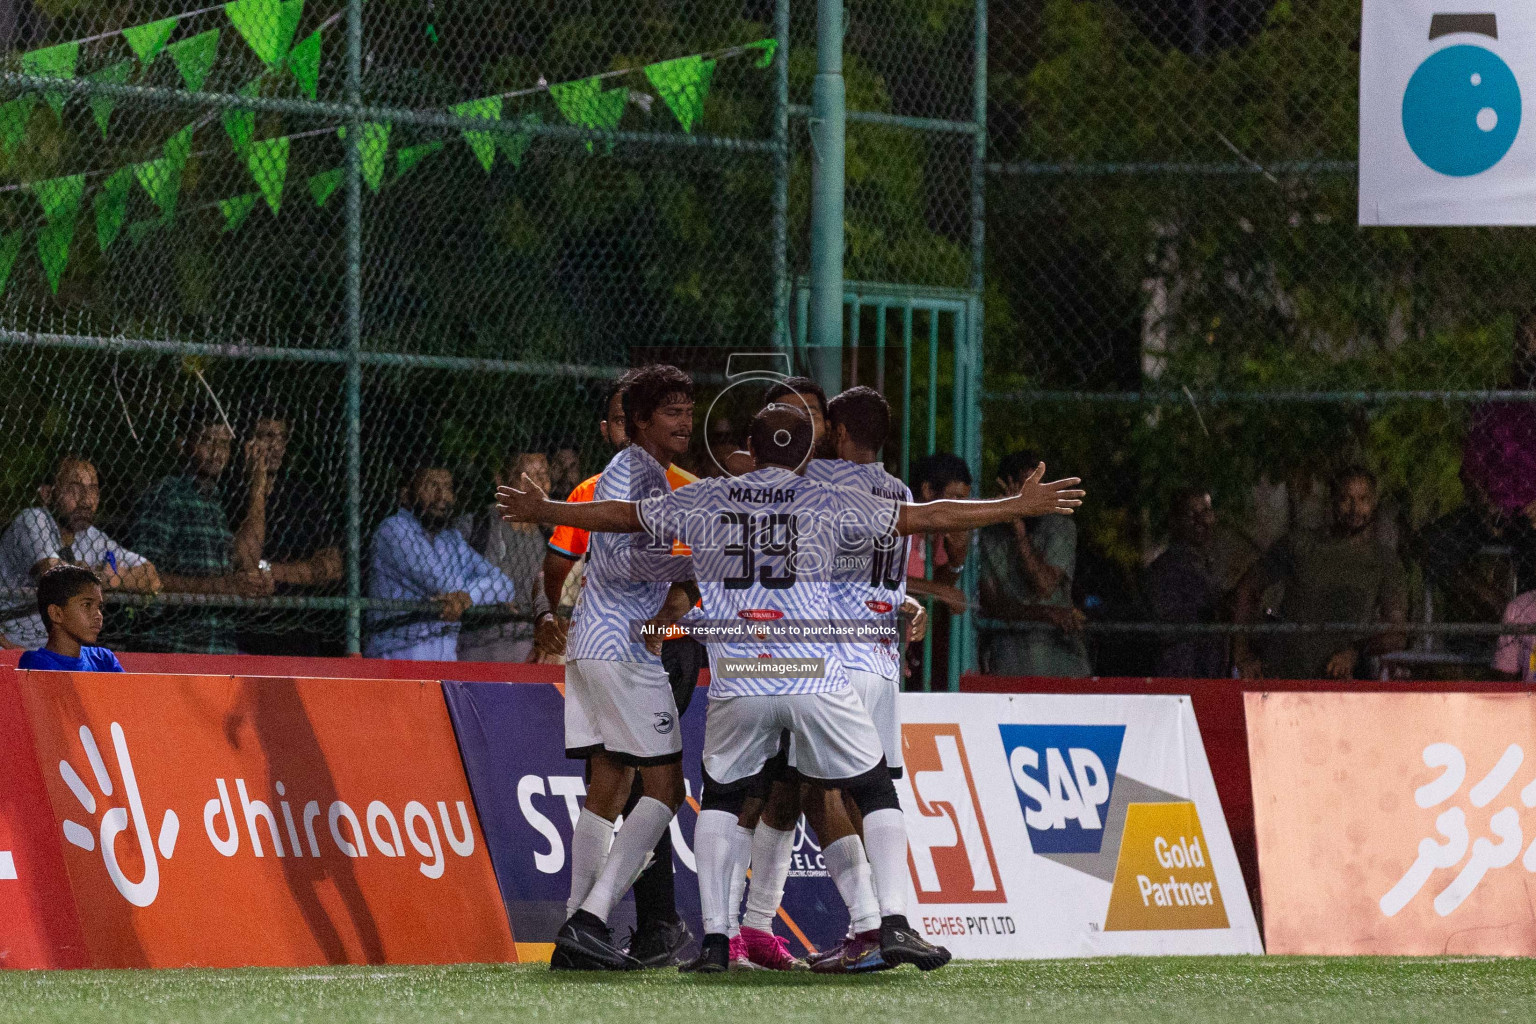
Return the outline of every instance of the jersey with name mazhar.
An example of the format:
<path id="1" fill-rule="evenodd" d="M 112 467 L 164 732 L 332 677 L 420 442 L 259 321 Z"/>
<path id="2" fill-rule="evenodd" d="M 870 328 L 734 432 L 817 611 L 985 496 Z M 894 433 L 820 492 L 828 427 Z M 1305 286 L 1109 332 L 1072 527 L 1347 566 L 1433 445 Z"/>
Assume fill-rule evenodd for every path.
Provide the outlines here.
<path id="1" fill-rule="evenodd" d="M 830 692 L 849 685 L 840 652 L 852 632 L 833 605 L 833 568 L 839 553 L 876 543 L 876 537 L 893 544 L 899 502 L 860 490 L 811 481 L 785 468 L 769 466 L 735 478 L 716 478 L 640 502 L 641 525 L 662 544 L 679 539 L 691 548 L 694 572 L 702 597 L 704 622 L 694 624 L 689 633 L 705 642 L 711 661 L 711 697 Z M 764 661 L 763 672 L 748 675 L 745 668 L 728 669 L 726 661 Z M 821 673 L 799 671 L 795 663 L 820 661 Z"/>
<path id="2" fill-rule="evenodd" d="M 585 659 L 660 664 L 660 658 L 649 653 L 631 625 L 649 620 L 660 609 L 672 581 L 691 579 L 693 570 L 687 558 L 672 555 L 668 545 L 657 549 L 646 534 L 593 533 L 591 537 L 583 585 L 572 615 L 572 625 L 567 647 L 567 660 Z M 600 475 L 592 500 L 642 500 L 671 492 L 665 469 L 641 447 L 632 444 L 616 454 Z"/>
<path id="3" fill-rule="evenodd" d="M 900 645 L 895 639 L 900 608 L 906 596 L 907 540 L 897 545 L 871 545 L 865 550 L 841 554 L 832 574 L 834 614 L 841 619 L 870 622 L 882 627 L 881 639 L 847 644 L 841 649 L 846 667 L 894 679 L 899 669 Z M 807 464 L 805 478 L 835 485 L 865 490 L 878 497 L 910 503 L 913 499 L 909 487 L 878 463 L 862 464 L 840 459 L 814 459 Z"/>

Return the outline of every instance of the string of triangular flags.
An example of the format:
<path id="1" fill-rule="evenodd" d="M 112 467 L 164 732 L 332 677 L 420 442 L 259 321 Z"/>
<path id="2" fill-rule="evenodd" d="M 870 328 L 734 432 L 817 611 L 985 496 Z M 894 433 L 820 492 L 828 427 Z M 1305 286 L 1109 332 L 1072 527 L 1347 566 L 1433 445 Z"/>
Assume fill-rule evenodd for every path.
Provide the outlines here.
<path id="1" fill-rule="evenodd" d="M 544 86 L 561 115 L 573 125 L 608 132 L 618 127 L 630 92 L 628 88 L 604 90 L 602 80 L 640 70 L 686 132 L 698 122 L 717 60 L 730 56 L 756 52 L 756 67 L 769 67 L 777 51 L 777 40 L 769 38 L 707 54 L 690 55 L 632 69 Z M 164 144 L 160 157 L 110 172 L 93 200 L 98 246 L 104 254 L 124 230 L 132 181 L 136 181 L 160 211 L 160 216 L 126 225 L 130 240 L 137 245 L 154 229 L 169 224 L 175 216 L 182 177 L 198 123 L 183 127 Z M 227 110 L 220 118 L 235 154 L 244 161 L 258 190 L 215 202 L 225 220 L 224 233 L 239 230 L 262 199 L 276 215 L 281 207 L 293 139 L 328 134 L 327 128 L 256 141 L 254 111 Z M 38 255 L 51 289 L 56 294 L 65 268 L 84 189 L 85 173 L 10 187 L 31 190 L 42 206 L 45 223 L 38 236 Z M 533 138 L 532 127 L 543 121 L 538 112 L 528 112 L 519 119 L 528 129 L 514 133 L 460 130 L 467 147 L 486 171 L 492 171 L 498 150 L 517 169 Z M 138 38 L 149 58 L 185 45 L 176 63 L 185 78 L 191 72 L 200 86 L 216 55 L 218 29 L 167 46 L 169 28 L 158 31 Z M 248 19 L 240 30 L 272 70 L 283 67 L 285 47 L 302 12 L 303 0 L 238 0 L 225 8 L 251 4 L 298 7 L 291 24 L 264 37 Z M 363 181 L 376 193 L 384 184 L 392 125 L 384 122 L 362 124 L 358 147 Z M 502 120 L 504 98 L 540 91 L 532 89 L 474 99 L 450 107 L 449 112 L 464 118 Z M 441 139 L 395 150 L 395 181 L 446 146 Z M 306 183 L 313 202 L 322 208 L 343 181 L 344 168 L 338 167 L 310 177 Z M 5 290 L 22 242 L 20 231 L 0 239 L 0 294 Z M 6 119 L 6 105 L 0 105 L 0 148 L 5 146 L 15 123 Z M 253 97 L 262 81 L 258 78 L 239 91 Z M 321 29 L 335 22 L 335 16 L 312 35 L 317 61 Z M 92 105 L 99 128 L 106 134 L 106 117 Z M 33 62 L 33 67 L 63 68 L 63 62 Z M 347 128 L 334 129 L 345 141 Z"/>
<path id="2" fill-rule="evenodd" d="M 232 0 L 222 5 L 186 12 L 152 22 L 22 53 L 17 57 L 24 74 L 73 80 L 77 75 L 82 45 L 121 36 L 134 56 L 108 65 L 84 76 L 92 81 L 125 85 L 134 75 L 135 65 L 142 76 L 162 52 L 169 56 L 188 90 L 200 91 L 217 58 L 221 29 L 213 28 L 170 42 L 180 21 L 219 10 L 251 50 L 273 72 L 288 70 L 309 99 L 317 97 L 323 31 L 342 17 L 337 13 L 289 48 L 303 15 L 305 0 Z M 0 105 L 0 149 L 11 154 L 21 142 L 37 98 L 30 93 Z M 104 139 L 116 101 L 108 95 L 92 95 L 89 105 Z M 61 117 L 66 96 L 62 91 L 54 90 L 42 94 L 48 105 Z"/>

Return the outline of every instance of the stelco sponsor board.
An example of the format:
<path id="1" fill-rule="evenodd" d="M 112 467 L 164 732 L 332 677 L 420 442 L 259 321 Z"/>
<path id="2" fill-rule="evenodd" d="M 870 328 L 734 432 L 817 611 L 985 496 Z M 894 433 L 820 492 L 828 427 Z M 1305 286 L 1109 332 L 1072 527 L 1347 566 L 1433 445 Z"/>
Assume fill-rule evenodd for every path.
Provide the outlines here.
<path id="1" fill-rule="evenodd" d="M 511 934 L 496 897 L 496 884 L 438 683 L 389 681 L 44 673 L 24 674 L 22 695 L 91 966 L 107 967 L 294 965 L 329 963 L 437 963 L 515 959 Z"/>
<path id="2" fill-rule="evenodd" d="M 1270 693 L 1245 696 L 1252 768 L 1267 943 L 1271 952 L 1293 954 L 1536 955 L 1536 919 L 1529 896 L 1536 873 L 1536 745 L 1536 703 L 1530 694 Z"/>
<path id="3" fill-rule="evenodd" d="M 1168 696 L 910 695 L 901 701 L 906 776 L 898 782 L 909 834 L 913 906 L 908 916 L 931 940 L 946 943 L 960 958 L 1019 958 L 1143 954 L 1263 952 L 1188 698 Z"/>

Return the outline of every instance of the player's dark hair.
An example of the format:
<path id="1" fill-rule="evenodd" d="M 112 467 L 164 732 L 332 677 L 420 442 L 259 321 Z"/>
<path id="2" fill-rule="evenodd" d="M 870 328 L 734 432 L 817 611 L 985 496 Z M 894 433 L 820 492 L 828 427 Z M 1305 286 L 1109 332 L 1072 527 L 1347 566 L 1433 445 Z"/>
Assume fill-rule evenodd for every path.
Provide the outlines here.
<path id="1" fill-rule="evenodd" d="M 622 394 L 629 386 L 637 370 L 633 369 L 624 372 L 606 383 L 601 392 L 601 403 L 599 409 L 599 422 L 606 422 L 609 417 L 609 412 L 614 398 Z M 572 443 L 568 446 L 577 449 L 579 445 Z"/>
<path id="2" fill-rule="evenodd" d="M 888 402 L 879 392 L 866 386 L 855 386 L 844 391 L 832 399 L 827 405 L 828 420 L 832 427 L 843 425 L 852 440 L 861 447 L 878 452 L 889 436 L 891 416 Z"/>
<path id="3" fill-rule="evenodd" d="M 177 436 L 183 444 L 195 443 L 206 429 L 226 424 L 225 418 L 212 402 L 194 401 L 183 407 L 177 417 Z"/>
<path id="4" fill-rule="evenodd" d="M 45 483 L 52 486 L 66 467 L 73 465 L 83 465 L 95 468 L 91 460 L 73 451 L 65 450 L 58 455 L 53 461 Z"/>
<path id="5" fill-rule="evenodd" d="M 99 581 L 93 572 L 79 565 L 64 564 L 52 567 L 43 573 L 38 582 L 37 597 L 39 612 L 46 624 L 51 624 L 47 611 L 50 606 L 56 605 L 62 608 L 74 597 L 92 587 L 99 587 Z"/>
<path id="6" fill-rule="evenodd" d="M 1330 481 L 1330 494 L 1336 496 L 1341 493 L 1348 482 L 1357 479 L 1365 480 L 1373 492 L 1378 491 L 1378 480 L 1376 474 L 1368 468 L 1360 464 L 1351 464 L 1338 471 Z"/>
<path id="7" fill-rule="evenodd" d="M 425 473 L 435 470 L 444 470 L 452 473 L 451 469 L 441 460 L 425 458 L 406 464 L 400 480 L 400 486 L 408 493 L 413 491 L 417 482 Z"/>
<path id="8" fill-rule="evenodd" d="M 973 483 L 968 465 L 960 456 L 946 452 L 937 452 L 921 460 L 913 472 L 911 482 L 915 488 L 926 482 L 935 492 L 940 492 L 951 483 L 960 482 L 968 487 Z"/>
<path id="9" fill-rule="evenodd" d="M 793 395 L 805 396 L 812 395 L 817 399 L 823 418 L 827 418 L 829 411 L 829 402 L 824 388 L 810 377 L 794 376 L 770 386 L 765 395 L 765 405 L 779 403 L 783 398 Z"/>
<path id="10" fill-rule="evenodd" d="M 632 440 L 638 435 L 638 421 L 650 419 L 658 408 L 676 399 L 691 400 L 694 394 L 694 383 L 688 374 L 674 366 L 663 364 L 651 364 L 632 371 L 628 385 L 622 392 L 627 434 Z"/>
<path id="11" fill-rule="evenodd" d="M 813 428 L 808 415 L 794 406 L 774 403 L 767 406 L 756 414 L 749 429 L 749 443 L 759 466 L 773 465 L 796 470 L 806 461 L 812 445 Z"/>
<path id="12" fill-rule="evenodd" d="M 1006 455 L 999 464 L 997 476 L 1005 483 L 1014 482 L 1027 478 L 1039 464 L 1041 460 L 1038 453 L 1031 449 L 1020 449 Z"/>

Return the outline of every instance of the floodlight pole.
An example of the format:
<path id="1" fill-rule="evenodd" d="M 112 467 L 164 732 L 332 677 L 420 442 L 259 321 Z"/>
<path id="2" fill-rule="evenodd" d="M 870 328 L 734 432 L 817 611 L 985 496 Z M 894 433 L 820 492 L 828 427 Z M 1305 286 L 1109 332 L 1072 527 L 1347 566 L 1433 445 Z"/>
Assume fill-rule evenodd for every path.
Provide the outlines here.
<path id="1" fill-rule="evenodd" d="M 812 183 L 809 326 L 812 374 L 830 394 L 841 390 L 842 364 L 846 100 L 842 66 L 843 28 L 843 0 L 817 0 L 817 73 L 814 80 L 809 128 L 812 144 Z"/>

